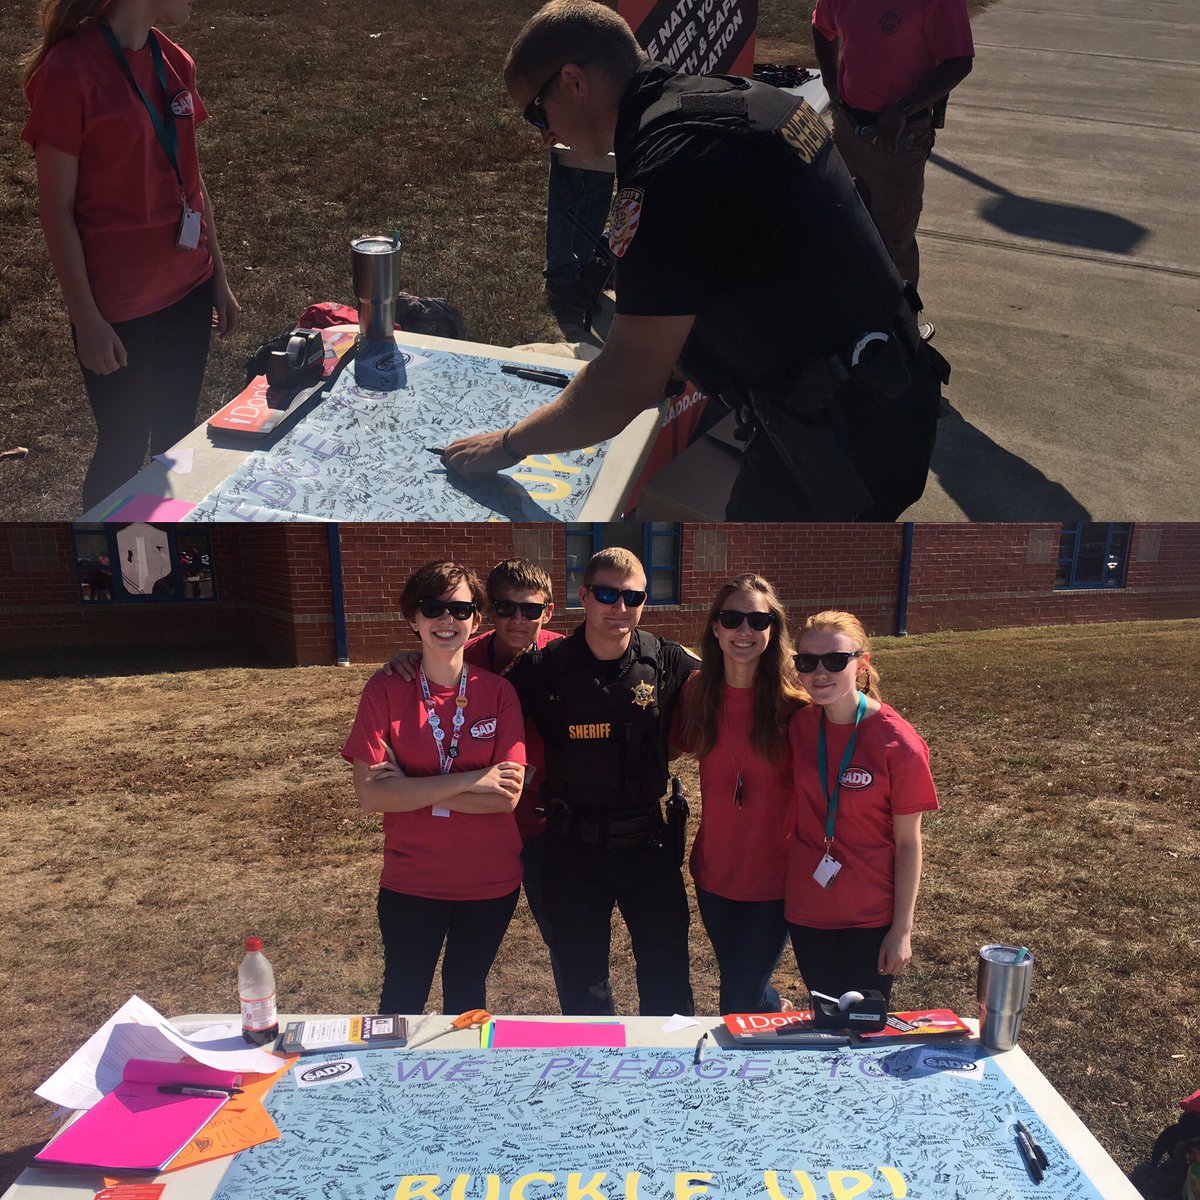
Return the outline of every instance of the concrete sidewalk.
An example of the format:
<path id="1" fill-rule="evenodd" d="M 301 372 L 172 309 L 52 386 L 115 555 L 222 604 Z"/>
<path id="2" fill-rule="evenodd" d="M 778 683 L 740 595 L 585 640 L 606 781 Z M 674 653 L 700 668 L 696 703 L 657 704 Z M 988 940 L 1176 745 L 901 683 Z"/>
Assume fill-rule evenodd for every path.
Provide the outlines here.
<path id="1" fill-rule="evenodd" d="M 906 520 L 1200 520 L 1200 240 L 1193 208 L 1200 168 L 1200 12 L 1191 0 L 1003 0 L 973 22 L 977 56 L 973 73 L 955 93 L 930 164 L 921 232 L 923 300 L 938 329 L 936 345 L 954 364 L 948 396 L 957 411 L 942 422 L 928 490 Z"/>

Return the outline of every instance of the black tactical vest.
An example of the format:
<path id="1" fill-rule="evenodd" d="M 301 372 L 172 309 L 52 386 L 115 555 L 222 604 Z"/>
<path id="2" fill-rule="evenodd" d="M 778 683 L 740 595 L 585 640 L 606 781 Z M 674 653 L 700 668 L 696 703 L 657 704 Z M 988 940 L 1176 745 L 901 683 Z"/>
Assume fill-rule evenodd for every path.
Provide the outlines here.
<path id="1" fill-rule="evenodd" d="M 640 630 L 634 632 L 634 655 L 628 667 L 609 683 L 597 679 L 594 661 L 582 636 L 571 636 L 543 650 L 552 692 L 544 711 L 550 719 L 539 727 L 546 745 L 546 783 L 542 796 L 549 805 L 559 800 L 575 813 L 588 817 L 640 814 L 657 807 L 668 783 L 666 717 L 660 706 L 660 643 L 656 637 Z"/>
<path id="2" fill-rule="evenodd" d="M 637 142 L 669 130 L 694 129 L 700 137 L 748 138 L 764 148 L 779 168 L 776 177 L 787 218 L 776 229 L 736 229 L 737 213 L 725 214 L 729 225 L 715 235 L 743 238 L 756 278 L 721 295 L 699 315 L 680 359 L 688 376 L 711 395 L 748 390 L 772 392 L 790 385 L 798 368 L 811 357 L 846 353 L 866 331 L 890 329 L 903 309 L 904 286 L 820 117 L 808 103 L 769 85 L 734 77 L 692 77 L 652 64 L 640 68 L 638 102 L 645 104 L 631 145 L 632 181 L 636 183 Z M 786 336 L 781 336 L 778 322 L 755 316 L 787 314 Z M 757 337 L 758 326 L 772 326 L 763 338 Z"/>

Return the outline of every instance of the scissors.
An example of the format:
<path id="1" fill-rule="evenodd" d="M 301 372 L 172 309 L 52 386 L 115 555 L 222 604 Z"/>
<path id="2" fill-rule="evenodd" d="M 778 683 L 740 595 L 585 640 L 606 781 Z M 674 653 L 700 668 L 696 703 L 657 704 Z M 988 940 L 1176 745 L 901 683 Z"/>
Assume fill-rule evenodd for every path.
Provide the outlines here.
<path id="1" fill-rule="evenodd" d="M 491 1018 L 491 1014 L 485 1009 L 474 1009 L 463 1013 L 452 1020 L 450 1024 L 430 1034 L 408 1042 L 405 1048 L 410 1049 L 415 1046 L 422 1045 L 455 1030 L 463 1030 L 481 1026 Z"/>

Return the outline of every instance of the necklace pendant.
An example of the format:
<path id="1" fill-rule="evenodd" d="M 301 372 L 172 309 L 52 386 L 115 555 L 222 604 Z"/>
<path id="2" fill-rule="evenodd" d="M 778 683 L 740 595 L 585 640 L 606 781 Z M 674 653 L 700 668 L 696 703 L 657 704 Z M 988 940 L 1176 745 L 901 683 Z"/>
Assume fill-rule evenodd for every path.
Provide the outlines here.
<path id="1" fill-rule="evenodd" d="M 733 801 L 735 807 L 739 808 L 743 807 L 743 782 L 740 770 L 736 776 L 735 788 L 734 792 Z"/>

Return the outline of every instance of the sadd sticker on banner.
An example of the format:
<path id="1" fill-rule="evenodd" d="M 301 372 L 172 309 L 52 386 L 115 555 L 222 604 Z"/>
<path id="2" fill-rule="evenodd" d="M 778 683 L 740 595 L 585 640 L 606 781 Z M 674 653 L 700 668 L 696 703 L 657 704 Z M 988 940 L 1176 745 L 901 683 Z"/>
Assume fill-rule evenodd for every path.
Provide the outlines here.
<path id="1" fill-rule="evenodd" d="M 318 1086 L 363 1078 L 363 1071 L 357 1059 L 326 1060 L 309 1065 L 295 1072 L 296 1085 L 301 1088 Z"/>
<path id="2" fill-rule="evenodd" d="M 974 1058 L 971 1054 L 962 1052 L 951 1046 L 923 1047 L 914 1064 L 917 1070 L 925 1072 L 938 1073 L 979 1081 L 984 1077 L 984 1060 Z"/>

